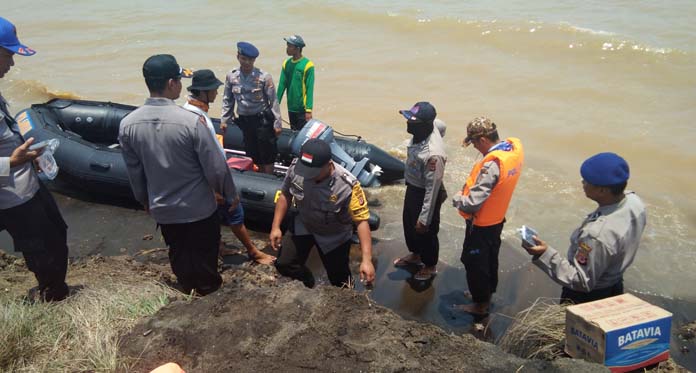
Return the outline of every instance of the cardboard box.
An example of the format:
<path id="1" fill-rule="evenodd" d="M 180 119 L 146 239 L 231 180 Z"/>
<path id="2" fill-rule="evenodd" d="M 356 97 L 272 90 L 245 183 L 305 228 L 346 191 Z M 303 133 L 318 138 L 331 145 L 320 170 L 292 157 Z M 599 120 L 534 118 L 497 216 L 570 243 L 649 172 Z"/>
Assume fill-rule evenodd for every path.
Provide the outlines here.
<path id="1" fill-rule="evenodd" d="M 622 295 L 568 307 L 566 311 L 566 337 L 565 352 L 571 356 L 606 365 L 613 372 L 625 372 L 662 361 L 669 358 L 671 324 L 672 314 L 658 307 L 644 301 L 630 294 Z"/>

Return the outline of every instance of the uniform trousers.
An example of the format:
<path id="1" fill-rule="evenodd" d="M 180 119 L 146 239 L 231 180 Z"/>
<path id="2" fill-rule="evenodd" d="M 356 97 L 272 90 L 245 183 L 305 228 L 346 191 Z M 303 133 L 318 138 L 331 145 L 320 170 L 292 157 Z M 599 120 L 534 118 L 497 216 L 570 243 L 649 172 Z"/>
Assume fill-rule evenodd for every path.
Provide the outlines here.
<path id="1" fill-rule="evenodd" d="M 589 292 L 579 292 L 566 287 L 562 287 L 561 298 L 561 304 L 569 303 L 576 304 L 590 302 L 614 296 L 620 295 L 624 293 L 623 286 L 623 278 L 619 282 L 612 286 L 600 289 L 595 289 Z"/>
<path id="2" fill-rule="evenodd" d="M 264 165 L 273 164 L 277 155 L 277 140 L 273 126 L 273 120 L 268 117 L 274 115 L 269 111 L 251 115 L 240 115 L 236 122 L 242 131 L 244 139 L 244 148 L 247 156 L 251 157 L 256 165 Z"/>
<path id="3" fill-rule="evenodd" d="M 498 257 L 501 244 L 501 240 L 500 236 L 504 225 L 504 221 L 498 224 L 484 227 L 474 225 L 470 220 L 466 220 L 466 234 L 463 246 L 463 251 L 460 260 L 465 265 L 467 281 L 472 298 L 475 303 L 484 303 L 490 301 L 492 295 L 496 290 L 498 282 Z"/>
<path id="4" fill-rule="evenodd" d="M 403 227 L 406 244 L 410 252 L 421 256 L 422 262 L 427 266 L 435 266 L 439 259 L 439 241 L 438 237 L 440 220 L 440 209 L 443 202 L 446 197 L 442 194 L 446 194 L 444 188 L 441 188 L 436 199 L 433 214 L 427 232 L 420 234 L 415 231 L 415 226 L 421 212 L 423 204 L 423 199 L 427 190 L 410 185 L 407 185 L 402 216 Z"/>
<path id="5" fill-rule="evenodd" d="M 40 186 L 36 194 L 27 202 L 11 208 L 0 210 L 0 225 L 6 229 L 13 239 L 15 250 L 22 252 L 28 269 L 33 272 L 37 280 L 39 293 L 42 299 L 48 301 L 59 301 L 68 296 L 69 290 L 65 281 L 67 270 L 68 255 L 67 236 L 67 226 L 52 196 L 43 183 L 39 182 Z"/>
<path id="6" fill-rule="evenodd" d="M 169 258 L 172 270 L 176 276 L 179 283 L 185 292 L 189 293 L 194 290 L 201 295 L 206 295 L 218 289 L 222 283 L 222 279 L 217 270 L 218 251 L 221 237 L 219 216 L 216 210 L 210 217 L 196 222 L 177 224 L 160 224 L 162 234 L 169 249 Z"/>
<path id="7" fill-rule="evenodd" d="M 300 112 L 296 112 L 288 111 L 288 116 L 290 123 L 291 129 L 294 130 L 301 130 L 307 122 L 306 120 L 305 113 L 304 111 Z"/>
<path id="8" fill-rule="evenodd" d="M 329 278 L 330 282 L 333 286 L 340 287 L 350 283 L 351 275 L 349 264 L 349 257 L 351 241 L 349 240 L 325 254 L 318 245 L 312 235 L 292 235 L 293 246 L 282 246 L 279 252 L 275 265 L 277 269 L 281 274 L 303 282 L 308 287 L 313 287 L 315 283 L 314 276 L 305 264 L 313 246 L 317 246 L 319 255 Z"/>

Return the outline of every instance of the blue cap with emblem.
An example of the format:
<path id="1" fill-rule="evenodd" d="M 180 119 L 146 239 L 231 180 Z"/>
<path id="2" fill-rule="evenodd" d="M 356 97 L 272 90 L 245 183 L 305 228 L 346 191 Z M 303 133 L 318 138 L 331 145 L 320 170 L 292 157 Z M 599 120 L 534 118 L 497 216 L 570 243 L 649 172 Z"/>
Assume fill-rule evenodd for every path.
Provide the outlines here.
<path id="1" fill-rule="evenodd" d="M 605 186 L 621 184 L 625 182 L 629 179 L 629 167 L 626 161 L 617 154 L 609 152 L 603 152 L 595 155 L 585 160 L 581 166 L 580 171 L 582 178 L 587 182 L 596 186 Z"/>
<path id="2" fill-rule="evenodd" d="M 20 55 L 26 56 L 30 56 L 36 53 L 34 50 L 28 47 L 20 42 L 17 36 L 16 28 L 11 22 L 4 18 L 0 17 L 0 47 L 4 48 L 13 53 Z"/>
<path id="3" fill-rule="evenodd" d="M 237 49 L 238 53 L 244 56 L 251 58 L 257 58 L 259 54 L 259 50 L 253 45 L 250 43 L 241 41 L 243 42 L 237 42 Z"/>

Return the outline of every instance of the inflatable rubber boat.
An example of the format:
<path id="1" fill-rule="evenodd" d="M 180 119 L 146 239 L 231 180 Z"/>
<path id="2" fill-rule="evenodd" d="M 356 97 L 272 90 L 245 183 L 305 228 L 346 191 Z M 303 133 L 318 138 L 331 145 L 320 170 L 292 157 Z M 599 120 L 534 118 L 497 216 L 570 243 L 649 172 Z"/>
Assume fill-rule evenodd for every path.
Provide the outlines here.
<path id="1" fill-rule="evenodd" d="M 20 131 L 26 138 L 34 137 L 36 142 L 56 138 L 60 140 L 60 145 L 54 154 L 59 170 L 58 177 L 82 190 L 99 195 L 133 199 L 126 168 L 117 139 L 120 121 L 137 107 L 118 103 L 57 99 L 41 104 L 35 104 L 15 115 Z M 282 183 L 284 167 L 278 163 L 276 175 L 261 174 L 252 170 L 231 168 L 236 186 L 245 209 L 246 221 L 266 227 L 270 227 L 277 197 Z M 382 155 L 385 160 L 379 175 L 380 181 L 392 181 L 403 177 L 403 164 L 380 149 L 364 142 L 338 137 L 335 142 L 346 146 L 346 153 L 356 158 L 362 154 Z M 224 138 L 225 147 L 230 149 L 228 158 L 243 156 L 240 130 L 235 126 L 229 128 Z M 292 159 L 290 147 L 297 134 L 293 131 L 285 129 L 279 141 L 279 161 Z M 378 229 L 380 222 L 379 215 L 371 212 L 370 225 L 372 230 Z M 219 126 L 219 120 L 214 121 Z"/>

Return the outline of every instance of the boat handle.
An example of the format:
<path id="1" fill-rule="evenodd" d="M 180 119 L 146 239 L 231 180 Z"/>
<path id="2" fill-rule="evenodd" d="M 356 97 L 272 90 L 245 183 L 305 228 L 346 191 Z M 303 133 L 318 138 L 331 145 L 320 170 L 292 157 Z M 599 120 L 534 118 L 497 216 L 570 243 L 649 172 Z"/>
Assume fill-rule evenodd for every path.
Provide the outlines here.
<path id="1" fill-rule="evenodd" d="M 242 197 L 249 199 L 256 200 L 260 201 L 264 199 L 266 192 L 262 190 L 255 190 L 247 188 L 242 188 Z"/>
<path id="2" fill-rule="evenodd" d="M 103 163 L 93 162 L 89 164 L 91 168 L 94 169 L 100 170 L 107 171 L 111 168 L 111 164 L 109 163 Z"/>

